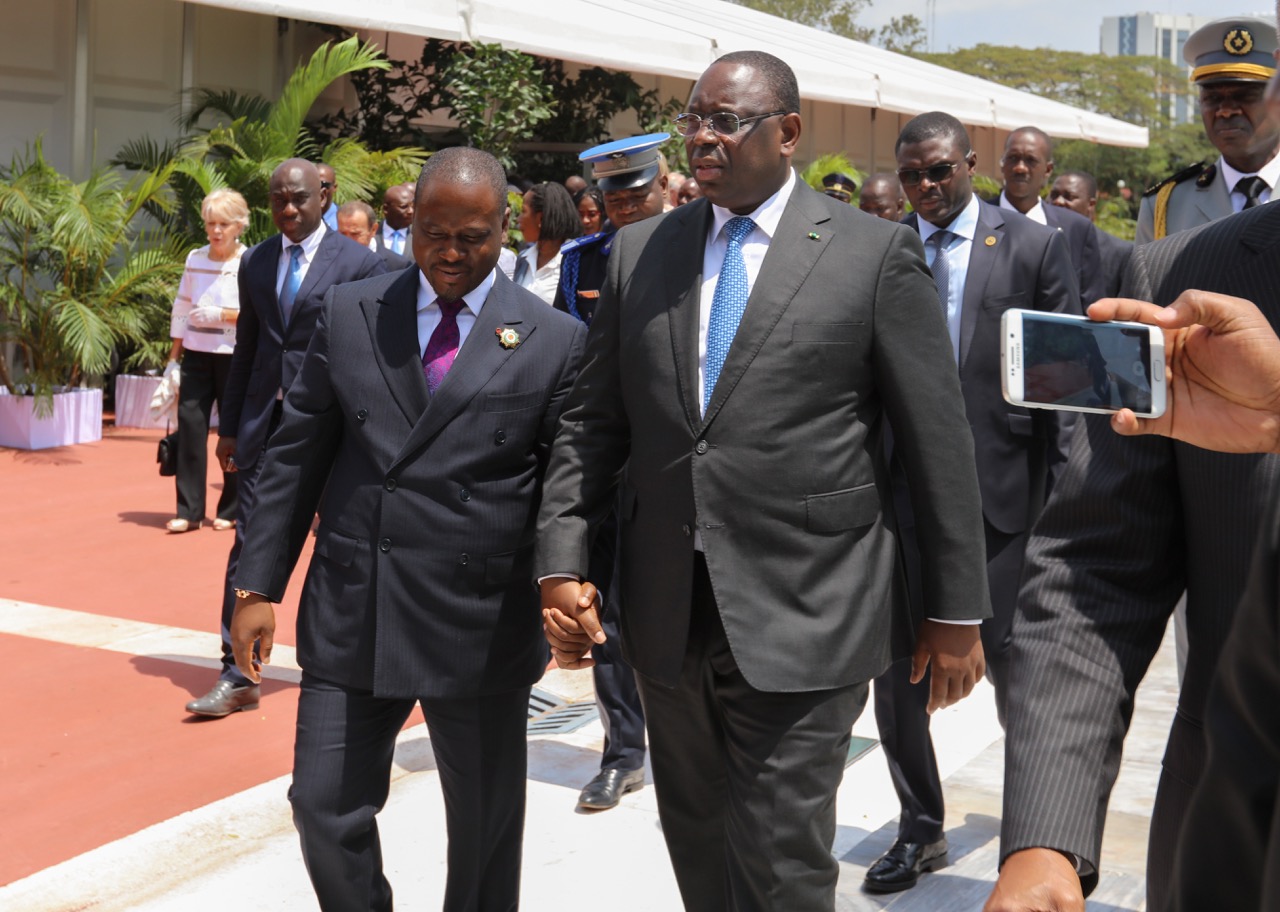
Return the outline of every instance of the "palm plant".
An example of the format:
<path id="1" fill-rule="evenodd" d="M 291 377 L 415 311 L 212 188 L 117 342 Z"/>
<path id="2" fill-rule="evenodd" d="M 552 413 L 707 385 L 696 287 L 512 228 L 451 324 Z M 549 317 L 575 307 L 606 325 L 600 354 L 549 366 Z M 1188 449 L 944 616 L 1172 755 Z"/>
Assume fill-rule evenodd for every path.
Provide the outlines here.
<path id="1" fill-rule="evenodd" d="M 168 211 L 175 204 L 167 186 L 173 167 L 141 173 L 128 181 L 107 167 L 96 168 L 86 181 L 76 183 L 58 172 L 45 160 L 39 139 L 30 148 L 15 155 L 8 167 L 0 166 L 0 341 L 14 344 L 23 361 L 20 375 L 0 351 L 0 381 L 10 393 L 35 392 L 41 411 L 51 410 L 54 388 L 78 385 L 89 375 L 108 372 L 116 347 L 123 342 L 143 342 L 149 319 L 157 310 L 167 311 L 184 260 L 185 246 L 162 230 L 142 228 L 147 210 Z"/>
<path id="2" fill-rule="evenodd" d="M 269 176 L 282 161 L 294 157 L 328 161 L 328 150 L 323 156 L 304 121 L 308 112 L 328 85 L 346 74 L 368 69 L 387 70 L 388 62 L 373 44 L 363 44 L 353 37 L 336 44 L 326 43 L 294 71 L 275 102 L 250 94 L 202 89 L 193 92 L 191 109 L 180 125 L 187 132 L 182 139 L 163 144 L 146 138 L 129 143 L 120 150 L 111 163 L 146 172 L 173 165 L 177 205 L 170 216 L 152 212 L 172 233 L 185 235 L 193 245 L 203 243 L 199 205 L 205 194 L 225 185 L 242 193 L 250 207 L 250 225 L 244 236 L 248 244 L 272 234 L 268 197 Z M 399 182 L 401 172 L 411 176 L 427 155 L 422 149 L 396 150 L 389 153 L 370 153 L 360 145 L 347 142 L 335 152 L 334 166 L 342 197 L 354 198 L 377 180 L 366 175 L 389 169 Z"/>
<path id="3" fill-rule="evenodd" d="M 825 154 L 816 159 L 806 167 L 800 175 L 800 179 L 820 193 L 823 189 L 822 179 L 825 175 L 833 173 L 844 173 L 853 178 L 860 188 L 863 184 L 866 175 L 854 166 L 851 161 L 844 152 Z"/>

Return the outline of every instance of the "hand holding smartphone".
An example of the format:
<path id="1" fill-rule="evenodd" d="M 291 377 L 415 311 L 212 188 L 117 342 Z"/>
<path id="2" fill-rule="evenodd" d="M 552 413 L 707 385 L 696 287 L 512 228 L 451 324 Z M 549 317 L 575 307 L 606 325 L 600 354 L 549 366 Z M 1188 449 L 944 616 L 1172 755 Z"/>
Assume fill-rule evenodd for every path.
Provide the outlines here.
<path id="1" fill-rule="evenodd" d="M 1123 321 L 1099 322 L 1086 317 L 1017 309 L 1004 312 L 1001 322 L 1002 391 L 1005 399 L 1013 405 L 1106 414 L 1129 408 L 1139 417 L 1158 417 L 1165 412 L 1167 398 L 1163 333 L 1158 327 Z"/>

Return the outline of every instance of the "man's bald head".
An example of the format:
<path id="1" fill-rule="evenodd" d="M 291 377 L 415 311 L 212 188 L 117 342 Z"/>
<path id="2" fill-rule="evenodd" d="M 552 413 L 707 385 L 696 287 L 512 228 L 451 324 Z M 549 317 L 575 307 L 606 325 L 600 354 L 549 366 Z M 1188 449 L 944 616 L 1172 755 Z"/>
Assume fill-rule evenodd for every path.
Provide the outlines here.
<path id="1" fill-rule="evenodd" d="M 859 202 L 859 208 L 865 212 L 887 220 L 900 221 L 904 216 L 906 200 L 901 184 L 896 174 L 888 172 L 872 174 L 864 183 Z"/>

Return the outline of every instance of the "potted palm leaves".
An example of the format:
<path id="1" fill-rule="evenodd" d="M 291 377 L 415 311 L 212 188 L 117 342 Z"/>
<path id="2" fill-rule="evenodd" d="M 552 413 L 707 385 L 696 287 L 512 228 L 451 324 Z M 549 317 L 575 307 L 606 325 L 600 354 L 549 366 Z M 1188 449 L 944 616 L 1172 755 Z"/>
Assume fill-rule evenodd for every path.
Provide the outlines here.
<path id="1" fill-rule="evenodd" d="M 58 172 L 45 159 L 39 141 L 13 157 L 8 166 L 0 165 L 0 445 L 34 449 L 101 439 L 102 376 L 108 372 L 118 345 L 142 343 L 156 309 L 166 310 L 186 252 L 164 232 L 151 227 L 143 207 L 172 207 L 166 188 L 170 169 L 141 174 L 127 181 L 111 168 L 96 168 L 85 181 L 75 182 Z"/>

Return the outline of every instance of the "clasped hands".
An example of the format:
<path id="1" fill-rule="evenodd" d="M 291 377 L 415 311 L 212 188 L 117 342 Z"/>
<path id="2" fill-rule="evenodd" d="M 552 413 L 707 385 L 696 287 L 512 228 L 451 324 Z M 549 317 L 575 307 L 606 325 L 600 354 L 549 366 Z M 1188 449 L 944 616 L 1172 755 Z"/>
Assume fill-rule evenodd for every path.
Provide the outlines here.
<path id="1" fill-rule="evenodd" d="M 598 591 L 592 583 L 565 577 L 554 577 L 543 580 L 540 586 L 544 629 L 553 657 L 560 668 L 572 670 L 590 668 L 596 663 L 588 654 L 593 645 L 603 644 L 607 639 L 599 621 L 602 610 Z"/>

